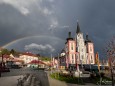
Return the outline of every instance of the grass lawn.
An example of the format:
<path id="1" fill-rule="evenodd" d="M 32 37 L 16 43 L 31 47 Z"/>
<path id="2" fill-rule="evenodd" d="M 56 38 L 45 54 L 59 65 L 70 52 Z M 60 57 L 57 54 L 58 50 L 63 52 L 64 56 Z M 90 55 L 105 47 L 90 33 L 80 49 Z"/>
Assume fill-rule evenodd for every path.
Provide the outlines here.
<path id="1" fill-rule="evenodd" d="M 76 77 L 72 77 L 68 75 L 61 75 L 57 73 L 52 73 L 54 74 L 50 74 L 50 78 L 51 77 L 58 80 L 67 82 L 68 83 L 78 84 L 85 85 L 85 84 L 81 79 Z"/>
<path id="2" fill-rule="evenodd" d="M 89 78 L 85 78 L 73 77 L 69 75 L 61 75 L 57 73 L 53 73 L 49 75 L 51 76 L 50 77 L 54 78 L 55 79 L 69 83 L 77 84 L 84 85 L 86 84 L 84 83 L 87 83 L 98 84 L 96 83 L 100 81 L 100 76 L 91 77 Z M 102 79 L 102 81 L 108 82 L 111 82 L 111 79 L 103 76 Z M 102 83 L 104 82 L 100 83 L 103 85 L 108 84 L 106 83 Z M 110 84 L 112 83 L 108 83 Z"/>

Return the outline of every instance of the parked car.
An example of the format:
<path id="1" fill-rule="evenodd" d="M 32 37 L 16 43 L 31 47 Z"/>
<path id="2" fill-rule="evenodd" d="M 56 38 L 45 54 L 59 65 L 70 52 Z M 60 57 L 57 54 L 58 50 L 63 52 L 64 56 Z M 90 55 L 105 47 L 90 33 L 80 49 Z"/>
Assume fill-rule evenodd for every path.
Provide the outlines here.
<path id="1" fill-rule="evenodd" d="M 0 68 L 0 72 L 10 72 L 10 69 L 5 67 L 1 67 L 3 68 Z"/>
<path id="2" fill-rule="evenodd" d="M 73 74 L 74 77 L 80 77 L 82 73 L 82 71 L 75 71 Z"/>
<path id="3" fill-rule="evenodd" d="M 62 75 L 63 74 L 68 74 L 66 75 L 70 74 L 70 72 L 66 70 L 61 70 Z"/>
<path id="4" fill-rule="evenodd" d="M 43 69 L 46 71 L 50 71 L 52 69 L 48 68 Z"/>
<path id="5" fill-rule="evenodd" d="M 11 68 L 15 69 L 19 69 L 22 68 L 18 65 L 12 65 Z"/>

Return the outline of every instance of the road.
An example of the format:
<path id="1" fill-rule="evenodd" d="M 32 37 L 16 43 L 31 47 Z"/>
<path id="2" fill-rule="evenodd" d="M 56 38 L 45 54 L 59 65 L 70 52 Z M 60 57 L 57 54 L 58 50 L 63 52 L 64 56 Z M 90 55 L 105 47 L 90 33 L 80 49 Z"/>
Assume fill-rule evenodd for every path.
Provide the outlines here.
<path id="1" fill-rule="evenodd" d="M 41 86 L 83 86 L 83 85 L 72 84 L 66 83 L 65 82 L 54 79 L 52 79 L 49 75 L 50 72 L 45 72 L 42 70 L 35 70 L 28 68 L 22 68 L 20 69 L 11 69 L 10 72 L 2 73 L 2 77 L 0 79 L 0 86 L 16 86 L 17 81 L 17 77 L 18 78 L 22 75 L 26 73 L 33 73 L 37 78 L 37 80 L 41 81 Z M 88 83 L 84 86 L 86 86 L 98 86 L 90 83 Z M 110 85 L 105 85 L 108 86 L 112 86 Z M 13 85 L 10 84 L 13 83 Z"/>
<path id="2" fill-rule="evenodd" d="M 6 83 L 10 81 L 6 81 L 8 80 L 8 77 L 15 76 L 19 76 L 27 73 L 31 73 L 35 75 L 37 79 L 37 80 L 41 81 L 41 86 L 49 86 L 49 83 L 48 78 L 46 72 L 45 72 L 42 70 L 36 70 L 29 68 L 23 68 L 19 69 L 10 69 L 10 72 L 8 72 L 2 73 L 2 78 L 7 77 L 7 80 L 5 80 Z M 2 79 L 1 78 L 1 80 L 2 80 Z M 1 85 L 0 84 L 0 86 L 1 86 Z M 10 86 L 10 85 L 9 84 L 9 86 Z"/>
<path id="3" fill-rule="evenodd" d="M 5 72 L 1 74 L 3 76 L 1 77 L 9 76 L 13 76 L 22 75 L 28 73 L 35 73 L 39 71 L 35 70 L 34 70 L 30 68 L 28 68 L 24 67 L 26 68 L 14 69 L 10 69 L 10 72 Z"/>

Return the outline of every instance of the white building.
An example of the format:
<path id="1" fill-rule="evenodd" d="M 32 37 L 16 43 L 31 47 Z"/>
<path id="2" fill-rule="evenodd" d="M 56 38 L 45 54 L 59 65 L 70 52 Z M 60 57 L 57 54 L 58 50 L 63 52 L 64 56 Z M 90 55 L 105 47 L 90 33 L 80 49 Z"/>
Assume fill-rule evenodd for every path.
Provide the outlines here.
<path id="1" fill-rule="evenodd" d="M 24 53 L 19 56 L 19 58 L 23 60 L 25 65 L 30 66 L 32 64 L 27 64 L 34 60 L 38 60 L 38 57 L 35 55 L 31 53 L 27 53 L 29 52 L 25 53 Z"/>
<path id="2" fill-rule="evenodd" d="M 77 63 L 80 64 L 94 64 L 95 63 L 94 52 L 94 45 L 92 41 L 90 39 L 89 41 L 88 35 L 86 35 L 86 39 L 83 38 L 83 34 L 80 29 L 79 23 L 77 21 L 77 29 L 75 38 L 76 44 L 76 48 L 77 54 L 76 55 L 77 59 Z"/>

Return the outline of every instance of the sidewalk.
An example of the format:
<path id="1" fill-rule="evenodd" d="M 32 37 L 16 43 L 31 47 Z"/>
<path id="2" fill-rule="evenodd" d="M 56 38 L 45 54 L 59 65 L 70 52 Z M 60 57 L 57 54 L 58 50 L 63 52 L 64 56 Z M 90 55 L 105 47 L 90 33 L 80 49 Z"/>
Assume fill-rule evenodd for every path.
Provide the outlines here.
<path id="1" fill-rule="evenodd" d="M 17 86 L 18 80 L 17 79 L 23 76 L 20 76 L 22 75 L 18 76 L 14 76 L 4 77 L 0 77 L 0 86 Z"/>

